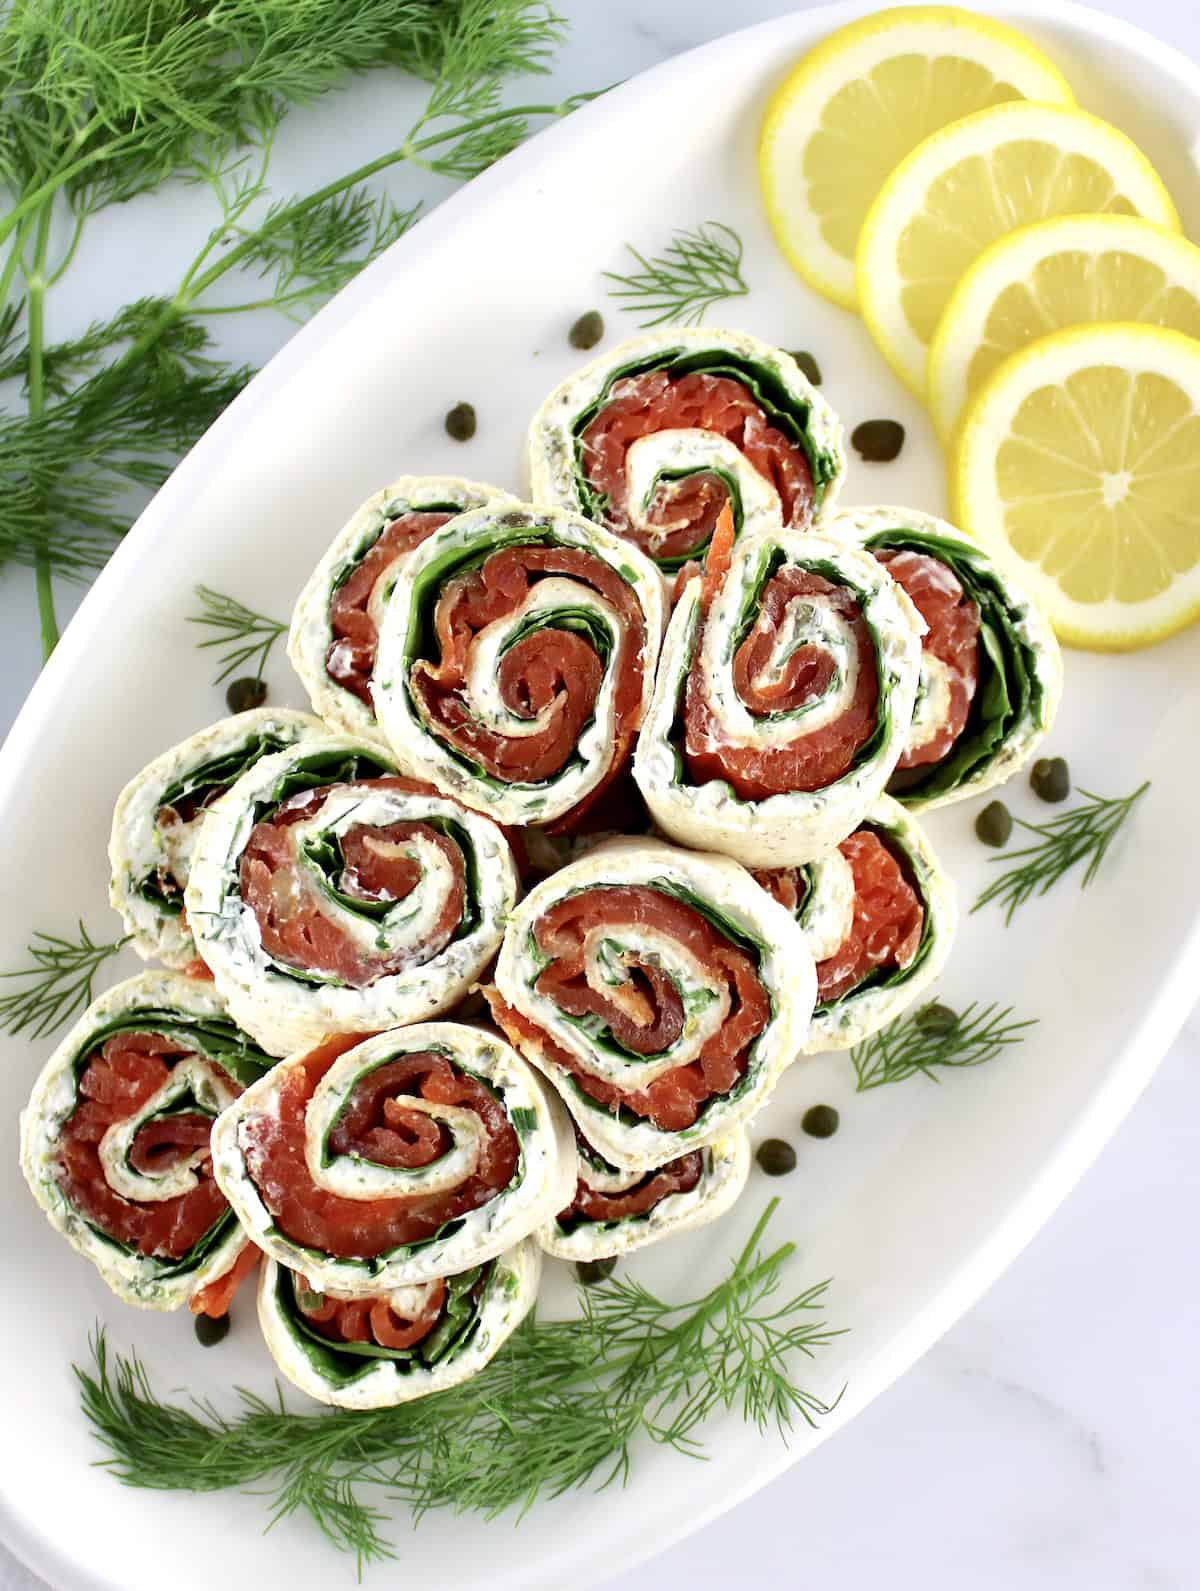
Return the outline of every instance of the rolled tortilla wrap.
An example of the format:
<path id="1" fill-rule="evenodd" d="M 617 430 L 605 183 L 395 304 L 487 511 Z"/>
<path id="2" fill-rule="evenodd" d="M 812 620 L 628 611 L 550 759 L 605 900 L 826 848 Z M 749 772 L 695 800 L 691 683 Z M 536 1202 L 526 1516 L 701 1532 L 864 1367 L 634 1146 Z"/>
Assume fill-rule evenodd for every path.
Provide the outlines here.
<path id="1" fill-rule="evenodd" d="M 393 1289 L 368 1299 L 349 1299 L 313 1289 L 305 1278 L 268 1259 L 263 1265 L 258 1292 L 258 1314 L 264 1337 L 277 1367 L 292 1384 L 319 1401 L 348 1409 L 373 1409 L 398 1405 L 456 1386 L 478 1374 L 498 1352 L 535 1303 L 542 1259 L 537 1244 L 528 1238 L 493 1259 L 452 1276 Z"/>
<path id="2" fill-rule="evenodd" d="M 832 848 L 853 831 L 891 778 L 911 723 L 920 665 L 921 620 L 907 597 L 873 558 L 843 541 L 802 532 L 768 533 L 731 544 L 726 524 L 701 579 L 690 581 L 671 618 L 649 714 L 635 754 L 634 777 L 658 826 L 680 844 L 722 852 L 750 866 L 800 865 Z"/>
<path id="3" fill-rule="evenodd" d="M 532 421 L 526 444 L 531 498 L 578 512 L 635 544 L 667 574 L 705 556 L 721 506 L 730 504 L 736 534 L 804 527 L 833 504 L 845 470 L 841 425 L 790 355 L 742 332 L 683 327 L 634 337 L 576 371 L 549 396 Z"/>
<path id="4" fill-rule="evenodd" d="M 90 1005 L 46 1062 L 21 1119 L 21 1166 L 31 1192 L 52 1225 L 81 1254 L 91 1261 L 117 1297 L 140 1307 L 169 1311 L 191 1302 L 238 1265 L 248 1241 L 213 1175 L 210 1136 L 214 1119 L 269 1067 L 272 1060 L 232 1023 L 213 984 L 172 973 L 148 971 L 111 988 Z"/>
<path id="5" fill-rule="evenodd" d="M 640 1172 L 731 1134 L 765 1103 L 780 1073 L 804 1043 L 815 994 L 815 970 L 802 933 L 791 914 L 767 896 L 743 868 L 723 857 L 687 852 L 659 841 L 614 841 L 552 875 L 528 894 L 509 919 L 490 997 L 494 1015 L 507 1034 L 558 1089 L 586 1140 L 622 1171 Z"/>
<path id="6" fill-rule="evenodd" d="M 905 589 L 926 620 L 918 694 L 909 738 L 890 785 L 891 794 L 915 811 L 975 796 L 1004 782 L 1031 759 L 1053 723 L 1062 692 L 1063 670 L 1059 644 L 1035 600 L 996 560 L 946 522 L 912 509 L 880 507 L 846 510 L 829 522 L 829 535 L 846 537 L 872 554 Z"/>
<path id="7" fill-rule="evenodd" d="M 750 1144 L 746 1131 L 739 1129 L 712 1143 L 690 1151 L 663 1166 L 639 1173 L 620 1171 L 577 1135 L 579 1178 L 571 1203 L 538 1231 L 538 1241 L 548 1254 L 576 1262 L 618 1257 L 719 1219 L 732 1205 L 745 1187 L 750 1167 Z"/>
<path id="8" fill-rule="evenodd" d="M 366 499 L 334 539 L 300 594 L 295 607 L 288 640 L 288 654 L 307 691 L 314 710 L 333 730 L 383 743 L 375 717 L 371 685 L 381 615 L 403 560 L 429 535 L 459 513 L 488 503 L 513 500 L 499 488 L 455 477 L 403 476 Z"/>
<path id="9" fill-rule="evenodd" d="M 269 1257 L 299 1273 L 317 1290 L 364 1298 L 461 1272 L 495 1257 L 540 1227 L 568 1199 L 575 1184 L 575 1149 L 568 1119 L 558 1100 L 520 1055 L 495 1034 L 462 1023 L 435 1022 L 394 1029 L 360 1042 L 345 1036 L 286 1059 L 228 1109 L 213 1132 L 213 1159 L 219 1183 L 252 1239 Z"/>
<path id="10" fill-rule="evenodd" d="M 111 904 L 120 915 L 139 955 L 182 970 L 196 959 L 197 951 L 183 904 L 196 837 L 208 806 L 262 757 L 281 750 L 308 735 L 325 733 L 324 726 L 310 715 L 290 710 L 259 708 L 224 719 L 191 736 L 152 761 L 126 785 L 116 803 L 109 847 Z"/>
<path id="11" fill-rule="evenodd" d="M 802 867 L 755 871 L 757 881 L 795 914 L 817 966 L 817 999 L 803 1054 L 850 1048 L 885 1025 L 911 1004 L 939 975 L 949 954 L 957 928 L 956 891 L 915 819 L 886 795 L 878 800 L 863 823 L 836 848 Z"/>
<path id="12" fill-rule="evenodd" d="M 327 735 L 260 761 L 210 808 L 198 837 L 185 901 L 199 949 L 236 1018 L 271 1054 L 284 1055 L 335 1033 L 367 1033 L 436 1015 L 456 1004 L 495 953 L 518 886 L 509 844 L 495 823 L 418 783 L 399 776 L 378 751 L 348 738 Z"/>
<path id="13" fill-rule="evenodd" d="M 459 516 L 425 541 L 402 566 L 382 620 L 374 683 L 376 712 L 393 753 L 406 770 L 477 810 L 509 825 L 571 823 L 599 798 L 623 770 L 649 700 L 664 622 L 663 586 L 652 564 L 632 547 L 574 515 L 550 508 L 496 505 Z"/>

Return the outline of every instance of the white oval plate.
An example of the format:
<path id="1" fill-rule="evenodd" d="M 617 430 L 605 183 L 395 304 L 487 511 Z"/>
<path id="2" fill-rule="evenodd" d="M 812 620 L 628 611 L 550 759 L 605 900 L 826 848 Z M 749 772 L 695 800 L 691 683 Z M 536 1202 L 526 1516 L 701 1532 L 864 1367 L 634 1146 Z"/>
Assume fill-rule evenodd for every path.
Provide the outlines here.
<path id="1" fill-rule="evenodd" d="M 871 8 L 852 4 L 785 18 L 700 48 L 626 84 L 527 146 L 443 206 L 295 337 L 174 473 L 98 581 L 31 695 L 0 759 L 0 968 L 20 965 L 30 930 L 68 931 L 81 914 L 96 937 L 119 931 L 106 906 L 105 847 L 112 801 L 123 782 L 155 753 L 225 711 L 185 618 L 198 580 L 283 617 L 317 556 L 360 499 L 402 471 L 452 471 L 516 488 L 523 423 L 546 390 L 577 363 L 565 333 L 582 309 L 604 307 L 611 341 L 635 328 L 605 296 L 601 270 L 622 268 L 625 241 L 655 250 L 676 226 L 723 219 L 743 235 L 751 294 L 710 316 L 819 357 L 828 396 L 847 423 L 892 415 L 909 430 L 903 455 L 891 466 L 853 465 L 845 498 L 943 509 L 941 461 L 925 416 L 891 376 L 858 322 L 807 291 L 775 251 L 758 203 L 753 144 L 763 102 L 783 67 L 832 28 Z M 916 1359 L 1012 1260 L 1082 1173 L 1142 1089 L 1192 1001 L 1200 958 L 1200 849 L 1192 840 L 1199 777 L 1200 629 L 1169 643 L 1129 658 L 1068 657 L 1066 702 L 1052 741 L 1084 786 L 1117 796 L 1149 777 L 1154 787 L 1088 893 L 1068 879 L 1006 927 L 995 907 L 967 918 L 941 990 L 950 1002 L 997 1000 L 1041 1021 L 1029 1041 L 982 1069 L 855 1096 L 849 1060 L 827 1056 L 793 1068 L 754 1130 L 800 1144 L 798 1172 L 775 1183 L 756 1172 L 744 1201 L 721 1225 L 630 1261 L 630 1271 L 680 1299 L 720 1273 L 773 1192 L 784 1198 L 771 1236 L 797 1240 L 788 1287 L 830 1277 L 829 1321 L 851 1330 L 798 1374 L 822 1397 L 847 1389 L 834 1417 L 784 1443 L 729 1418 L 710 1426 L 708 1464 L 639 1447 L 628 1491 L 584 1492 L 536 1508 L 520 1526 L 432 1516 L 413 1534 L 399 1509 L 393 1530 L 405 1579 L 492 1590 L 592 1584 L 694 1529 L 764 1483 L 849 1419 Z M 123 1490 L 101 1469 L 70 1375 L 94 1320 L 106 1322 L 114 1348 L 138 1347 L 161 1391 L 181 1389 L 230 1407 L 233 1383 L 269 1390 L 273 1373 L 245 1298 L 226 1344 L 208 1353 L 195 1344 L 189 1320 L 125 1310 L 47 1228 L 16 1171 L 16 1116 L 48 1046 L 6 1040 L 1 1073 L 5 1143 L 0 1261 L 10 1300 L 0 1325 L 0 1395 L 8 1438 L 0 1447 L 0 1525 L 9 1544 L 54 1585 L 144 1591 L 353 1583 L 353 1568 L 300 1519 L 263 1534 L 265 1499 L 234 1494 L 184 1495 Z M 1030 31 L 1065 68 L 1083 104 L 1110 116 L 1141 142 L 1168 182 L 1192 236 L 1200 223 L 1200 186 L 1191 146 L 1200 117 L 1200 72 L 1129 26 L 1074 5 L 1028 0 L 988 8 Z M 988 874 L 970 803 L 933 816 L 929 827 L 969 906 Z M 801 1139 L 799 1115 L 818 1100 L 841 1109 L 843 1129 L 827 1143 Z M 442 414 L 462 397 L 477 404 L 480 433 L 465 447 L 444 436 Z M 272 701 L 305 705 L 279 656 L 270 670 Z M 1045 816 L 1021 781 L 1008 796 L 1019 816 Z"/>

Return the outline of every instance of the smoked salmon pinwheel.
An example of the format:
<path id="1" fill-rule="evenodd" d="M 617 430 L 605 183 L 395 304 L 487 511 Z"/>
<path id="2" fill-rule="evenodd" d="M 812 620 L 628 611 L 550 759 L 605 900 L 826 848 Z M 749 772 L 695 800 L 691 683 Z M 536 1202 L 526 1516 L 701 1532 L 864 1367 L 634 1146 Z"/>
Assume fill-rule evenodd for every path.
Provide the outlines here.
<path id="1" fill-rule="evenodd" d="M 613 841 L 543 881 L 522 901 L 509 921 L 489 998 L 498 1025 L 557 1088 L 586 1140 L 607 1162 L 627 1173 L 660 1167 L 733 1133 L 763 1105 L 781 1072 L 803 1045 L 815 996 L 815 970 L 802 933 L 791 913 L 767 896 L 743 868 L 723 857 L 697 855 L 657 841 Z"/>
<path id="2" fill-rule="evenodd" d="M 324 726 L 310 715 L 288 710 L 259 708 L 221 720 L 176 745 L 150 763 L 125 786 L 116 803 L 109 847 L 111 904 L 122 917 L 135 949 L 144 959 L 156 959 L 175 969 L 187 968 L 198 956 L 183 903 L 197 833 L 209 805 L 262 757 L 281 750 L 308 735 L 325 733 Z"/>
<path id="3" fill-rule="evenodd" d="M 851 833 L 884 789 L 903 749 L 912 717 L 920 665 L 921 621 L 909 599 L 873 558 L 848 544 L 810 533 L 776 532 L 731 542 L 728 514 L 724 514 L 702 579 L 690 580 L 671 618 L 650 711 L 635 754 L 634 777 L 658 826 L 679 843 L 729 854 L 749 866 L 798 865 L 819 856 Z"/>
<path id="4" fill-rule="evenodd" d="M 907 742 L 889 789 L 907 806 L 920 810 L 969 797 L 1002 783 L 1028 761 L 1052 725 L 1062 693 L 1063 670 L 1059 645 L 1035 601 L 985 552 L 944 521 L 912 509 L 879 507 L 846 511 L 829 522 L 828 534 L 848 537 L 873 554 L 919 609 L 926 626 L 916 707 Z"/>
<path id="5" fill-rule="evenodd" d="M 210 1133 L 214 1119 L 272 1064 L 229 1019 L 213 984 L 172 973 L 146 972 L 112 988 L 89 1007 L 45 1064 L 21 1119 L 21 1166 L 34 1197 L 55 1229 L 94 1265 L 113 1292 L 131 1304 L 161 1310 L 204 1307 L 204 1293 L 244 1269 L 248 1242 L 214 1177 Z"/>
<path id="6" fill-rule="evenodd" d="M 464 513 L 428 538 L 402 565 L 383 617 L 374 680 L 376 714 L 394 754 L 404 769 L 506 825 L 573 823 L 620 776 L 648 704 L 664 623 L 663 587 L 655 567 L 634 548 L 570 513 L 538 507 L 500 505 Z"/>
<path id="7" fill-rule="evenodd" d="M 817 998 L 803 1053 L 850 1048 L 892 1020 L 938 976 L 949 954 L 957 926 L 955 891 L 916 821 L 886 795 L 878 800 L 863 823 L 837 847 L 803 866 L 757 871 L 754 876 L 763 888 L 795 915 L 816 963 Z"/>
<path id="8" fill-rule="evenodd" d="M 507 493 L 491 486 L 454 477 L 401 477 L 366 500 L 334 539 L 302 591 L 294 609 L 288 641 L 288 654 L 308 693 L 313 709 L 332 729 L 375 741 L 381 738 L 374 711 L 371 676 L 374 667 L 380 619 L 402 561 L 434 531 L 461 512 L 493 502 L 514 501 Z"/>
<path id="9" fill-rule="evenodd" d="M 280 1371 L 297 1387 L 319 1401 L 352 1410 L 389 1407 L 447 1389 L 471 1378 L 489 1363 L 533 1306 L 541 1273 L 541 1250 L 528 1238 L 497 1257 L 458 1274 L 393 1289 L 365 1298 L 344 1296 L 314 1288 L 307 1277 L 268 1260 L 262 1265 L 257 1308 L 266 1343 Z"/>
<path id="10" fill-rule="evenodd" d="M 583 367 L 556 389 L 535 416 L 528 435 L 527 456 L 531 497 L 573 510 L 632 542 L 667 574 L 705 556 L 722 505 L 730 504 L 736 534 L 804 527 L 834 500 L 845 468 L 840 423 L 789 355 L 741 332 L 678 328 L 636 337 Z"/>
<path id="11" fill-rule="evenodd" d="M 518 886 L 508 842 L 496 824 L 414 781 L 400 777 L 381 754 L 347 737 L 314 738 L 257 763 L 211 806 L 196 843 L 185 900 L 198 948 L 235 1018 L 272 1054 L 285 1055 L 333 1033 L 367 1033 L 439 1014 L 458 1001 L 494 954 Z"/>
<path id="12" fill-rule="evenodd" d="M 688 1151 L 664 1165 L 641 1172 L 620 1171 L 577 1134 L 580 1176 L 571 1202 L 537 1233 L 542 1248 L 551 1255 L 576 1262 L 617 1257 L 715 1220 L 731 1207 L 745 1187 L 750 1167 L 750 1144 L 746 1131 L 739 1129 L 707 1145 Z"/>
<path id="13" fill-rule="evenodd" d="M 567 1203 L 575 1186 L 576 1156 L 568 1118 L 552 1092 L 510 1046 L 492 1033 L 452 1022 L 432 1022 L 389 1031 L 360 1042 L 343 1036 L 283 1061 L 234 1103 L 213 1132 L 213 1155 L 218 1181 L 249 1235 L 268 1256 L 304 1277 L 311 1290 L 364 1299 L 462 1272 L 496 1257 L 530 1234 Z"/>

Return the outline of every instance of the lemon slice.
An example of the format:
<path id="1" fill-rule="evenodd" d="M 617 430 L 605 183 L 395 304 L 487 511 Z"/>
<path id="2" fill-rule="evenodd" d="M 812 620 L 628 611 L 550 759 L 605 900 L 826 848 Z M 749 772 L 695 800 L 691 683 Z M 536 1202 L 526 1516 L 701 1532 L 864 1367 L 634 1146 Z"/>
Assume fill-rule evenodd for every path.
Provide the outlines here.
<path id="1" fill-rule="evenodd" d="M 1132 322 L 1070 328 L 1036 341 L 998 366 L 962 418 L 951 467 L 951 486 L 958 521 L 986 547 L 1015 562 L 1063 641 L 1097 650 L 1129 650 L 1164 638 L 1200 616 L 1200 343 L 1174 331 Z"/>
<path id="2" fill-rule="evenodd" d="M 934 420 L 944 439 L 951 436 L 967 401 L 1004 359 L 1037 338 L 1068 326 L 1101 321 L 1136 321 L 1166 326 L 1200 339 L 1200 250 L 1180 236 L 1133 216 L 1064 216 L 1010 233 L 991 246 L 963 276 L 938 324 L 928 355 L 928 397 Z"/>
<path id="3" fill-rule="evenodd" d="M 865 220 L 856 257 L 860 308 L 879 347 L 898 374 L 917 395 L 925 396 L 927 352 L 938 322 L 962 276 L 990 243 L 1020 227 L 1063 214 L 1100 213 L 1136 214 L 1176 231 L 1179 220 L 1169 195 L 1146 157 L 1120 130 L 1076 108 L 1012 101 L 980 112 L 934 134 L 910 154 L 889 177 Z"/>
<path id="4" fill-rule="evenodd" d="M 759 171 L 769 219 L 783 251 L 799 274 L 822 294 L 851 309 L 857 302 L 854 259 L 860 224 L 896 162 L 939 128 L 990 105 L 1018 98 L 1073 103 L 1071 90 L 1058 69 L 1018 32 L 971 12 L 943 5 L 888 9 L 838 30 L 795 64 L 769 102 L 760 142 Z"/>

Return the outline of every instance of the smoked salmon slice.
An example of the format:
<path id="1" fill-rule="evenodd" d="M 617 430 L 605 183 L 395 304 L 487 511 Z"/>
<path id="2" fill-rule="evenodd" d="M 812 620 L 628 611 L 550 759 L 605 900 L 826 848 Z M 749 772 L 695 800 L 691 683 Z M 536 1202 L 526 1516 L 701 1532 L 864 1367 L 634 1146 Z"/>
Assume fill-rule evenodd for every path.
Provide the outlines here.
<path id="1" fill-rule="evenodd" d="M 940 763 L 951 751 L 966 727 L 978 684 L 980 614 L 978 604 L 967 595 L 960 580 L 948 566 L 928 554 L 901 550 L 880 552 L 877 558 L 907 593 L 926 623 L 922 662 L 929 682 L 937 679 L 938 710 L 925 725 L 916 724 L 897 766 L 900 770 Z"/>
<path id="2" fill-rule="evenodd" d="M 687 1151 L 664 1164 L 641 1172 L 624 1171 L 607 1161 L 576 1127 L 579 1177 L 572 1201 L 537 1234 L 546 1252 L 577 1262 L 613 1258 L 642 1248 L 683 1231 L 713 1222 L 731 1206 L 745 1186 L 750 1164 L 750 1140 L 741 1128 L 704 1147 Z"/>
<path id="3" fill-rule="evenodd" d="M 591 524 L 559 510 L 518 505 L 485 508 L 460 516 L 431 535 L 403 564 L 384 614 L 375 669 L 375 704 L 380 724 L 398 761 L 450 795 L 507 826 L 537 825 L 549 833 L 574 827 L 626 770 L 651 691 L 664 622 L 665 593 L 656 568 L 633 547 Z"/>
<path id="4" fill-rule="evenodd" d="M 630 514 L 627 456 L 631 444 L 645 436 L 669 430 L 704 431 L 728 439 L 778 494 L 783 524 L 803 527 L 813 515 L 812 471 L 803 449 L 771 424 L 763 408 L 746 386 L 732 377 L 693 373 L 674 376 L 660 369 L 621 379 L 612 386 L 609 399 L 580 434 L 579 447 L 588 486 L 596 496 L 606 498 L 608 524 L 665 564 L 694 555 L 712 535 L 718 514 L 728 501 L 728 489 L 717 473 L 700 471 L 659 487 L 643 530 Z"/>
<path id="5" fill-rule="evenodd" d="M 865 822 L 834 849 L 803 865 L 754 871 L 758 884 L 788 911 L 800 927 L 816 964 L 817 998 L 812 1025 L 803 1047 L 805 1053 L 852 1047 L 899 1015 L 932 983 L 946 962 L 958 925 L 954 889 L 918 822 L 894 800 L 882 795 L 870 811 Z"/>
<path id="6" fill-rule="evenodd" d="M 1053 723 L 1062 691 L 1062 661 L 1057 641 L 1034 599 L 979 547 L 948 523 L 915 510 L 888 506 L 844 511 L 833 516 L 826 531 L 869 551 L 906 592 L 925 624 L 919 687 L 903 753 L 888 789 L 911 810 L 921 810 L 976 795 L 1007 780 L 1033 756 Z"/>
<path id="7" fill-rule="evenodd" d="M 200 951 L 233 1015 L 271 1054 L 282 1055 L 314 1045 L 330 1033 L 366 1034 L 441 1013 L 459 1002 L 494 955 L 518 887 L 514 856 L 501 828 L 421 781 L 401 776 L 379 751 L 346 737 L 325 736 L 258 763 L 213 808 L 199 837 L 186 899 Z"/>
<path id="8" fill-rule="evenodd" d="M 215 1176 L 211 1133 L 215 1119 L 270 1067 L 270 1058 L 231 1022 L 212 984 L 171 973 L 146 973 L 116 986 L 94 1002 L 44 1066 L 21 1122 L 21 1164 L 32 1192 L 54 1226 L 95 1265 L 113 1291 L 134 1304 L 167 1310 L 189 1304 L 197 1313 L 224 1314 L 238 1284 L 257 1259 Z"/>
<path id="9" fill-rule="evenodd" d="M 443 1056 L 431 1051 L 414 1051 L 365 1077 L 347 1097 L 343 1116 L 327 1140 L 334 1154 L 407 1169 L 424 1167 L 447 1153 L 451 1134 L 432 1117 L 411 1108 L 409 1100 L 461 1106 L 480 1119 L 484 1145 L 475 1170 L 452 1189 L 435 1195 L 366 1200 L 341 1197 L 317 1184 L 307 1166 L 305 1152 L 308 1109 L 316 1087 L 348 1045 L 340 1039 L 290 1063 L 279 1090 L 277 1113 L 250 1116 L 241 1139 L 246 1168 L 281 1233 L 293 1243 L 342 1257 L 370 1259 L 434 1235 L 443 1226 L 493 1199 L 512 1179 L 519 1153 L 517 1136 L 496 1099 L 484 1085 L 456 1070 Z"/>
<path id="10" fill-rule="evenodd" d="M 818 509 L 827 510 L 839 487 L 845 466 L 839 423 L 789 355 L 743 333 L 677 328 L 633 338 L 575 372 L 550 395 L 531 423 L 526 447 L 533 497 L 583 514 L 636 546 L 669 575 L 707 556 L 721 510 L 730 507 L 738 535 L 809 527 Z"/>
<path id="11" fill-rule="evenodd" d="M 882 969 L 905 970 L 910 966 L 920 945 L 925 911 L 913 885 L 905 877 L 900 864 L 877 833 L 863 827 L 837 847 L 849 868 L 852 897 L 850 923 L 833 953 L 816 962 L 818 1006 L 834 1002 Z M 801 911 L 807 884 L 800 869 L 755 872 L 756 880 L 795 912 Z"/>
<path id="12" fill-rule="evenodd" d="M 728 504 L 719 517 L 703 577 L 689 583 L 672 614 L 649 713 L 635 753 L 634 777 L 657 825 L 681 844 L 725 853 L 752 867 L 801 865 L 837 845 L 856 828 L 892 776 L 905 747 L 920 678 L 923 620 L 905 593 L 877 561 L 848 542 L 806 530 L 735 538 Z"/>
<path id="13" fill-rule="evenodd" d="M 277 1262 L 308 1278 L 309 1290 L 344 1300 L 375 1300 L 395 1290 L 450 1277 L 499 1254 L 527 1235 L 567 1201 L 575 1185 L 575 1153 L 565 1113 L 520 1056 L 494 1034 L 452 1022 L 431 1022 L 385 1032 L 367 1040 L 343 1034 L 283 1061 L 225 1112 L 214 1134 L 214 1157 L 221 1186 L 252 1240 Z M 369 1329 L 369 1312 L 352 1316 L 357 1329 Z M 424 1318 L 425 1305 L 409 1322 Z"/>
<path id="14" fill-rule="evenodd" d="M 491 503 L 512 502 L 508 494 L 488 484 L 450 476 L 402 476 L 368 498 L 339 531 L 303 588 L 294 610 L 288 641 L 289 656 L 308 692 L 314 710 L 331 729 L 379 742 L 381 737 L 374 710 L 373 676 L 381 617 L 403 561 L 432 534 L 460 513 Z"/>
<path id="15" fill-rule="evenodd" d="M 652 840 L 604 845 L 547 878 L 527 895 L 508 924 L 489 999 L 494 1017 L 512 1041 L 553 1081 L 585 1138 L 606 1161 L 625 1171 L 660 1167 L 733 1130 L 772 1086 L 774 1057 L 791 1058 L 803 1038 L 815 993 L 815 971 L 793 917 L 769 899 L 737 864 L 686 853 Z M 788 987 L 779 982 L 778 957 L 792 957 Z"/>
<path id="16" fill-rule="evenodd" d="M 266 1260 L 259 1284 L 259 1318 L 268 1347 L 280 1371 L 301 1390 L 325 1403 L 349 1409 L 385 1408 L 421 1398 L 469 1380 L 488 1364 L 534 1305 L 541 1268 L 538 1244 L 528 1237 L 483 1263 L 451 1275 L 353 1297 L 316 1284 L 312 1277 Z"/>

